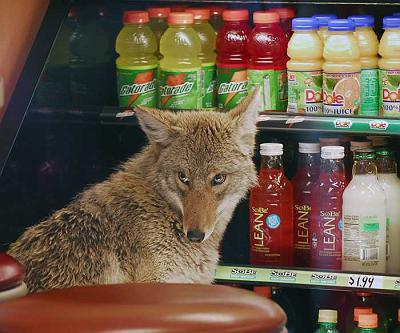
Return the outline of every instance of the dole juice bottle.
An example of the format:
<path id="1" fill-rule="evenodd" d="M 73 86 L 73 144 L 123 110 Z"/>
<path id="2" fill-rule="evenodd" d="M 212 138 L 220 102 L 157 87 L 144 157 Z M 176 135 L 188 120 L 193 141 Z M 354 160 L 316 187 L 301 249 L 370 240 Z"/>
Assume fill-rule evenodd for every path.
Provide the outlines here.
<path id="1" fill-rule="evenodd" d="M 160 61 L 159 72 L 159 107 L 163 109 L 196 109 L 201 108 L 202 100 L 202 72 L 200 56 L 201 50 L 201 43 L 197 33 L 193 28 L 194 19 L 193 14 L 185 12 L 170 12 L 168 19 L 168 28 L 161 37 L 160 46 L 160 52 L 163 57 Z"/>
<path id="2" fill-rule="evenodd" d="M 374 17 L 367 15 L 355 15 L 348 18 L 353 20 L 356 26 L 355 35 L 358 41 L 360 53 L 361 74 L 360 79 L 360 91 L 361 95 L 359 115 L 368 116 L 378 116 L 379 112 L 379 93 L 378 56 L 377 57 L 379 42 L 377 36 L 373 30 L 374 24 Z"/>
<path id="3" fill-rule="evenodd" d="M 320 147 L 319 143 L 307 143 L 299 142 L 299 157 L 297 170 L 292 182 L 294 194 L 294 265 L 298 267 L 310 267 L 310 245 L 311 241 L 310 226 L 311 204 L 311 190 L 318 178 L 320 165 Z"/>
<path id="4" fill-rule="evenodd" d="M 345 19 L 335 19 L 329 21 L 328 26 L 329 33 L 324 46 L 323 56 L 325 61 L 323 65 L 323 99 L 324 103 L 323 108 L 324 114 L 344 115 L 354 115 L 358 114 L 360 103 L 360 72 L 361 68 L 360 61 L 360 55 L 358 43 L 354 35 L 355 25 L 353 21 Z"/>
<path id="5" fill-rule="evenodd" d="M 157 47 L 156 37 L 148 25 L 149 19 L 148 13 L 143 11 L 125 11 L 123 17 L 124 26 L 118 35 L 116 42 L 116 51 L 120 56 L 116 59 L 117 73 L 117 83 L 118 89 L 119 105 L 131 107 L 134 105 L 142 105 L 150 107 L 157 107 L 156 77 L 158 62 L 156 55 Z"/>
<path id="6" fill-rule="evenodd" d="M 217 56 L 217 96 L 218 108 L 223 109 L 231 109 L 236 106 L 239 102 L 247 96 L 248 78 L 247 80 L 248 40 L 251 30 L 248 24 L 248 10 L 241 9 L 237 10 L 224 10 L 223 15 L 223 19 L 224 23 L 217 36 L 217 44 L 216 48 Z"/>
<path id="7" fill-rule="evenodd" d="M 328 36 L 328 22 L 333 19 L 337 19 L 337 15 L 333 14 L 317 14 L 312 16 L 312 18 L 314 18 L 318 20 L 318 27 L 319 25 L 318 33 L 323 43 L 325 43 L 326 40 Z"/>
<path id="8" fill-rule="evenodd" d="M 322 114 L 323 108 L 322 81 L 322 69 L 323 61 L 322 59 L 323 45 L 321 40 L 317 33 L 318 25 L 318 21 L 313 18 L 295 18 L 292 22 L 292 28 L 294 32 L 289 42 L 287 52 L 290 59 L 287 64 L 288 72 L 288 112 L 313 113 Z"/>
<path id="9" fill-rule="evenodd" d="M 193 14 L 194 18 L 194 22 L 193 29 L 197 32 L 200 39 L 202 49 L 200 55 L 200 59 L 202 63 L 203 77 L 203 84 L 202 109 L 212 109 L 216 107 L 216 56 L 215 52 L 216 36 L 214 31 L 208 20 L 210 17 L 210 12 L 208 9 L 196 8 L 186 9 L 186 11 Z"/>
<path id="10" fill-rule="evenodd" d="M 255 86 L 261 86 L 262 90 L 262 98 L 263 102 L 261 111 L 286 111 L 287 107 L 287 79 L 286 64 L 287 58 L 286 54 L 287 44 L 287 40 L 279 24 L 279 18 L 278 14 L 271 12 L 254 12 L 253 19 L 255 26 L 250 35 L 248 46 L 249 57 L 248 64 L 248 77 L 249 83 L 248 87 L 249 91 Z"/>
<path id="11" fill-rule="evenodd" d="M 164 33 L 168 26 L 167 21 L 168 16 L 170 12 L 170 8 L 166 7 L 151 7 L 147 8 L 147 10 L 150 19 L 149 24 L 149 25 L 151 29 L 155 35 L 157 40 L 157 55 L 159 59 L 161 58 L 161 54 L 159 52 L 159 45 L 162 34 Z"/>
<path id="12" fill-rule="evenodd" d="M 293 191 L 292 186 L 285 176 L 283 170 L 282 156 L 283 152 L 283 145 L 278 143 L 265 143 L 260 145 L 261 162 L 261 166 L 259 174 L 259 185 L 251 190 L 250 195 L 250 263 L 256 265 L 287 266 L 291 266 L 293 262 Z"/>
<path id="13" fill-rule="evenodd" d="M 280 19 L 280 24 L 285 35 L 287 39 L 291 39 L 290 38 L 292 34 L 292 20 L 295 16 L 295 12 L 292 8 L 288 7 L 281 7 L 277 8 L 272 8 L 267 11 L 272 12 L 274 12 L 278 14 Z"/>
<path id="14" fill-rule="evenodd" d="M 326 146 L 321 148 L 321 164 L 319 177 L 315 185 L 311 191 L 311 209 L 310 230 L 311 236 L 310 259 L 310 266 L 315 268 L 340 270 L 342 257 L 342 231 L 343 227 L 342 216 L 342 195 L 347 183 L 343 161 L 344 155 L 344 147 L 340 146 Z"/>
<path id="15" fill-rule="evenodd" d="M 400 117 L 400 33 L 400 17 L 385 17 L 383 20 L 383 28 L 385 31 L 380 41 L 379 48 L 379 53 L 382 57 L 379 61 L 380 74 L 379 78 L 380 84 L 380 113 L 385 117 Z"/>

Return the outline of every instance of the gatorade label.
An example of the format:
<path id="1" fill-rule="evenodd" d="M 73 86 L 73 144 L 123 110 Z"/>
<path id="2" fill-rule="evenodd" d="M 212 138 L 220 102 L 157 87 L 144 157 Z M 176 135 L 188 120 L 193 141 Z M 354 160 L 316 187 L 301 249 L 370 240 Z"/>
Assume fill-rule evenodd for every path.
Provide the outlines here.
<path id="1" fill-rule="evenodd" d="M 339 115 L 357 115 L 360 107 L 360 72 L 342 73 L 335 73 L 323 72 L 323 110 L 324 114 Z"/>
<path id="2" fill-rule="evenodd" d="M 201 78 L 202 74 L 201 69 L 194 69 L 185 71 L 179 70 L 169 70 L 160 68 L 159 73 L 159 83 L 160 87 L 159 96 L 159 107 L 163 109 L 197 109 L 201 108 L 202 92 L 202 83 Z"/>
<path id="3" fill-rule="evenodd" d="M 255 86 L 261 86 L 263 95 L 263 103 L 262 110 L 258 111 L 286 111 L 287 105 L 287 74 L 286 70 L 268 70 L 248 69 L 249 85 L 249 91 Z"/>
<path id="4" fill-rule="evenodd" d="M 120 107 L 131 107 L 135 105 L 141 105 L 151 107 L 157 107 L 157 89 L 156 91 L 157 82 L 156 78 L 157 66 L 153 66 L 129 67 L 117 67 L 117 80 L 119 103 Z"/>
<path id="5" fill-rule="evenodd" d="M 361 69 L 361 76 L 360 81 L 361 103 L 360 110 L 359 114 L 365 116 L 379 116 L 379 98 L 378 100 L 379 92 L 379 78 L 378 69 Z"/>
<path id="6" fill-rule="evenodd" d="M 322 79 L 322 71 L 318 70 L 316 71 L 288 71 L 288 112 L 301 113 L 311 113 L 322 114 L 323 108 Z"/>
<path id="7" fill-rule="evenodd" d="M 234 68 L 230 67 L 224 67 L 223 65 L 217 67 L 217 88 L 218 108 L 223 109 L 229 110 L 233 108 L 243 100 L 247 96 L 248 82 L 247 73 L 247 69 L 242 67 L 238 67 Z"/>
<path id="8" fill-rule="evenodd" d="M 216 106 L 216 68 L 215 63 L 206 63 L 202 65 L 203 74 L 204 90 L 204 94 L 202 100 L 202 108 L 209 109 L 215 108 Z"/>
<path id="9" fill-rule="evenodd" d="M 400 70 L 385 70 L 381 69 L 379 72 L 381 85 L 380 98 L 380 106 L 381 114 L 385 117 L 400 117 Z"/>

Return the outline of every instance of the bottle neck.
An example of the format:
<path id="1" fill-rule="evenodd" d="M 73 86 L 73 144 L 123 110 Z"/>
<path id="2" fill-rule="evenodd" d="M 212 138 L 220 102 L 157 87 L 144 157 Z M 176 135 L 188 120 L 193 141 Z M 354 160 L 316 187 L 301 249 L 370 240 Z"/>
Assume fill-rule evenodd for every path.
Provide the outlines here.
<path id="1" fill-rule="evenodd" d="M 377 169 L 378 173 L 389 174 L 397 174 L 397 164 L 394 158 L 387 156 L 383 157 L 379 157 L 379 155 L 376 160 Z"/>
<path id="2" fill-rule="evenodd" d="M 321 169 L 320 167 L 321 174 L 345 174 L 343 159 L 326 159 L 322 158 L 321 161 Z"/>
<path id="3" fill-rule="evenodd" d="M 320 322 L 319 325 L 322 328 L 331 329 L 335 329 L 336 327 L 336 323 L 324 322 Z"/>
<path id="4" fill-rule="evenodd" d="M 268 169 L 283 170 L 283 168 L 282 155 L 273 156 L 267 155 L 262 155 L 261 158 L 261 169 Z"/>
<path id="5" fill-rule="evenodd" d="M 377 175 L 377 168 L 375 163 L 374 160 L 356 160 L 354 163 L 352 172 L 353 176 L 362 175 Z"/>

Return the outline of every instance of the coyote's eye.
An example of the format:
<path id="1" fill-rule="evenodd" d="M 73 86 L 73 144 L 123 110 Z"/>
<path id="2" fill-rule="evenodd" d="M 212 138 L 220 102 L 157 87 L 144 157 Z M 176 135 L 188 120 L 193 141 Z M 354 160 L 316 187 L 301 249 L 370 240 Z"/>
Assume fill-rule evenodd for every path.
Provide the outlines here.
<path id="1" fill-rule="evenodd" d="M 183 184 L 188 185 L 189 183 L 189 179 L 184 173 L 180 172 L 179 171 L 178 176 L 179 179 Z"/>
<path id="2" fill-rule="evenodd" d="M 226 175 L 222 174 L 218 174 L 214 176 L 212 180 L 212 185 L 214 186 L 222 184 L 226 179 Z"/>

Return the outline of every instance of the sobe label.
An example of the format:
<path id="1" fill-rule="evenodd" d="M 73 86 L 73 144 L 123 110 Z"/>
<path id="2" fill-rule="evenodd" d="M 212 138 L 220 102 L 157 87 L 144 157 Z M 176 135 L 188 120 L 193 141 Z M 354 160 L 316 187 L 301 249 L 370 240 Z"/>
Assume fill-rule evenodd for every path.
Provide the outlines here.
<path id="1" fill-rule="evenodd" d="M 360 107 L 360 72 L 344 73 L 335 73 L 323 72 L 323 110 L 324 114 L 343 115 L 357 115 Z"/>
<path id="2" fill-rule="evenodd" d="M 400 70 L 380 70 L 379 72 L 381 85 L 380 94 L 380 106 L 381 114 L 386 117 L 400 117 Z"/>
<path id="3" fill-rule="evenodd" d="M 263 100 L 263 109 L 258 111 L 265 111 L 269 110 L 278 111 L 286 111 L 287 105 L 288 96 L 287 87 L 287 74 L 286 70 L 268 70 L 248 69 L 249 88 L 249 92 L 253 86 L 261 86 L 262 90 Z"/>
<path id="4" fill-rule="evenodd" d="M 361 76 L 360 80 L 361 80 L 360 86 L 361 92 L 361 100 L 360 115 L 369 116 L 378 116 L 379 112 L 379 80 L 378 69 L 361 69 Z"/>
<path id="5" fill-rule="evenodd" d="M 202 65 L 203 77 L 204 91 L 202 99 L 202 108 L 210 109 L 211 108 L 215 108 L 216 106 L 216 68 L 215 63 L 207 63 Z"/>
<path id="6" fill-rule="evenodd" d="M 245 68 L 235 68 L 225 67 L 222 65 L 217 66 L 217 90 L 218 108 L 223 109 L 229 110 L 233 108 L 243 100 L 247 95 L 248 84 L 247 69 Z"/>
<path id="7" fill-rule="evenodd" d="M 310 205 L 306 204 L 294 204 L 294 219 L 295 225 L 294 242 L 294 246 L 295 250 L 300 250 L 308 251 L 310 248 L 310 243 L 309 224 L 311 209 Z"/>
<path id="8" fill-rule="evenodd" d="M 159 107 L 165 109 L 194 109 L 201 108 L 202 91 L 201 72 L 201 68 L 186 71 L 178 70 L 159 69 Z"/>
<path id="9" fill-rule="evenodd" d="M 323 110 L 322 78 L 322 71 L 288 71 L 288 112 L 303 113 L 314 113 L 321 114 Z"/>
<path id="10" fill-rule="evenodd" d="M 157 89 L 156 91 L 157 82 L 156 78 L 157 66 L 130 67 L 117 67 L 117 81 L 118 89 L 119 105 L 123 107 L 130 107 L 136 105 L 142 105 L 150 107 L 157 107 Z"/>

